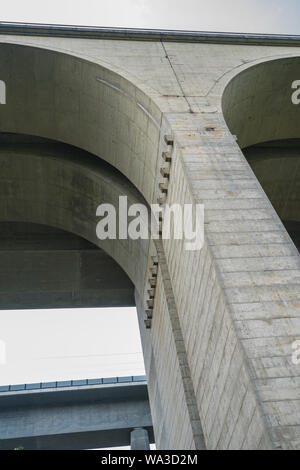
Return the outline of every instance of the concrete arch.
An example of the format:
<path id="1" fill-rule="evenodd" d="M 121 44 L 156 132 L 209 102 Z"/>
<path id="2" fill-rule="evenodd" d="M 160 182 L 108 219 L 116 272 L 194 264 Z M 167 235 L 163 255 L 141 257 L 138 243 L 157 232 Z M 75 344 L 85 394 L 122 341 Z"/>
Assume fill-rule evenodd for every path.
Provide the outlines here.
<path id="1" fill-rule="evenodd" d="M 291 107 L 292 81 L 298 79 L 299 59 L 299 40 L 282 38 L 279 42 L 265 38 L 219 39 L 216 45 L 207 37 L 203 43 L 165 43 L 163 37 L 137 42 L 134 37 L 112 35 L 109 43 L 104 36 L 70 38 L 41 27 L 39 36 L 26 25 L 19 36 L 1 36 L 0 61 L 8 93 L 7 106 L 0 106 L 0 131 L 35 135 L 72 145 L 87 152 L 82 163 L 60 156 L 54 169 L 54 155 L 29 155 L 30 169 L 22 168 L 32 186 L 45 203 L 37 203 L 18 174 L 3 183 L 2 214 L 9 212 L 19 219 L 25 211 L 40 222 L 47 221 L 87 237 L 95 236 L 94 203 L 98 202 L 98 195 L 113 198 L 122 177 L 129 178 L 130 191 L 135 187 L 148 203 L 157 201 L 160 174 L 165 174 L 162 152 L 166 150 L 160 134 L 172 134 L 171 165 L 169 179 L 164 188 L 169 203 L 205 203 L 205 244 L 201 252 L 191 253 L 184 250 L 182 241 L 160 241 L 143 252 L 122 241 L 106 248 L 141 287 L 136 303 L 139 314 L 153 420 L 158 448 L 205 448 L 224 449 L 299 448 L 299 370 L 289 364 L 293 341 L 299 333 L 299 254 L 258 182 L 241 151 L 260 143 L 299 139 L 296 117 L 300 108 Z M 108 181 L 88 166 L 95 158 L 101 166 L 100 159 L 119 171 L 113 194 Z M 7 160 L 15 163 L 12 175 L 29 157 L 22 152 Z M 151 330 L 145 330 L 145 306 L 151 321 Z M 57 184 L 65 174 L 65 185 Z M 140 266 L 140 259 L 149 266 Z M 39 183 L 41 172 L 44 185 Z M 82 191 L 86 181 L 88 190 Z M 11 201 L 16 192 L 18 199 Z M 238 136 L 237 143 L 231 133 Z"/>
<path id="2" fill-rule="evenodd" d="M 244 59 L 237 64 L 233 64 L 230 68 L 217 76 L 216 77 L 214 82 L 211 86 L 206 96 L 212 98 L 219 112 L 222 112 L 222 101 L 223 95 L 226 89 L 229 84 L 236 76 L 245 71 L 253 67 L 261 64 L 265 64 L 278 60 L 283 60 L 288 59 L 299 58 L 299 52 L 279 53 L 274 50 L 274 54 L 264 55 L 259 54 L 259 58 L 253 58 L 253 56 L 248 57 Z M 218 97 L 217 101 L 213 98 Z"/>
<path id="3" fill-rule="evenodd" d="M 0 132 L 35 136 L 71 145 L 88 152 L 85 156 L 92 154 L 115 168 L 131 182 L 145 198 L 148 203 L 152 202 L 156 186 L 157 160 L 160 135 L 161 112 L 149 97 L 135 84 L 119 73 L 113 65 L 95 63 L 82 56 L 42 47 L 2 42 L 0 46 L 1 77 L 7 84 L 7 101 L 0 111 Z M 113 243 L 102 248 L 116 260 L 129 276 L 141 296 L 144 279 L 144 270 L 148 257 L 148 248 L 143 247 L 143 258 L 138 264 L 132 263 L 132 259 L 139 259 L 136 253 L 131 257 L 123 243 Z M 96 234 L 89 235 L 75 226 L 75 217 L 72 228 L 65 225 L 67 218 L 62 216 L 63 226 L 58 221 L 50 222 L 50 209 L 44 221 L 31 210 L 30 221 L 58 227 L 77 234 L 99 244 L 99 241 L 91 240 Z M 119 189 L 122 195 L 126 185 L 122 179 Z M 133 274 L 137 267 L 141 266 L 141 272 Z M 90 227 L 93 231 L 95 227 L 94 221 Z M 78 196 L 78 208 L 82 202 Z M 132 268 L 124 266 L 131 262 Z"/>
<path id="4" fill-rule="evenodd" d="M 150 392 L 153 417 L 157 432 L 158 445 L 175 447 L 164 426 L 171 415 L 178 429 L 182 416 L 172 411 L 185 407 L 188 414 L 193 405 L 184 403 L 186 391 L 182 381 L 183 372 L 189 367 L 184 363 L 182 367 L 177 361 L 173 366 L 172 375 L 165 386 L 167 394 L 177 386 L 176 396 L 167 409 L 161 409 L 162 405 L 157 396 L 157 390 L 168 367 L 168 362 L 162 369 L 156 370 L 156 359 L 163 347 L 177 347 L 172 335 L 172 316 L 177 315 L 172 296 L 172 290 L 162 248 L 159 254 L 159 270 L 157 274 L 157 287 L 156 302 L 158 327 L 160 332 L 159 342 L 152 353 L 151 336 L 145 328 L 144 322 L 146 302 L 150 297 L 144 294 L 144 289 L 149 288 L 148 282 L 150 275 L 149 263 L 153 267 L 151 255 L 157 254 L 150 240 L 120 239 L 100 241 L 96 236 L 96 209 L 101 202 L 110 203 L 118 207 L 119 195 L 127 195 L 128 205 L 136 203 L 148 204 L 132 183 L 111 166 L 91 154 L 67 145 L 42 139 L 33 139 L 25 136 L 25 141 L 0 143 L 0 220 L 28 222 L 56 227 L 76 234 L 99 246 L 121 266 L 135 286 L 136 300 L 147 370 L 149 378 L 148 384 Z M 197 447 L 203 446 L 202 435 L 199 436 L 200 423 L 197 422 L 193 429 L 188 423 L 184 436 Z M 178 341 L 182 350 L 183 342 L 180 336 Z M 184 375 L 185 383 L 191 380 Z M 164 328 L 159 326 L 162 320 Z"/>
<path id="5" fill-rule="evenodd" d="M 0 219 L 28 221 L 62 228 L 97 243 L 95 231 L 95 208 L 102 202 L 116 204 L 120 193 L 129 196 L 129 203 L 144 200 L 149 204 L 155 202 L 160 191 L 158 181 L 162 164 L 161 152 L 167 148 L 163 138 L 170 126 L 166 121 L 162 126 L 162 113 L 153 100 L 136 85 L 107 67 L 73 55 L 42 48 L 0 43 L 0 62 L 3 66 L 3 79 L 7 84 L 7 105 L 0 108 L 0 132 L 35 136 L 70 145 L 86 153 L 75 161 L 69 156 L 26 151 L 26 145 L 17 151 L 16 146 L 4 161 L 2 175 L 7 175 L 2 186 L 5 197 L 1 198 Z M 159 251 L 151 241 L 111 240 L 100 245 L 126 272 L 136 288 L 136 300 L 146 366 L 150 399 L 157 445 L 163 448 L 204 448 L 204 442 L 182 334 L 177 317 L 178 315 L 164 251 L 161 246 L 157 260 L 151 258 Z M 152 331 L 145 328 L 145 309 L 153 307 Z M 149 288 L 153 268 L 157 283 L 155 298 Z M 103 162 L 100 172 L 97 166 L 102 161 L 111 166 L 108 172 Z M 168 350 L 175 356 L 170 366 Z M 169 399 L 175 389 L 176 395 Z"/>
<path id="6" fill-rule="evenodd" d="M 96 215 L 96 209 L 100 203 L 110 203 L 117 209 L 120 195 L 128 196 L 128 205 L 135 203 L 147 204 L 140 194 L 127 179 L 109 165 L 92 155 L 70 146 L 43 139 L 11 136 L 5 139 L 10 143 L 0 143 L 1 186 L 0 221 L 7 221 L 28 222 L 58 228 L 77 235 L 91 242 L 101 248 L 117 262 L 127 274 L 135 286 L 139 294 L 142 295 L 149 247 L 149 240 L 99 240 L 96 234 L 96 226 L 99 219 Z"/>
<path id="7" fill-rule="evenodd" d="M 292 103 L 292 84 L 299 76 L 300 56 L 280 58 L 273 60 L 260 60 L 257 64 L 249 66 L 233 76 L 224 88 L 222 96 L 222 112 L 230 132 L 237 136 L 240 149 L 263 142 L 275 140 L 299 138 L 299 108 Z"/>
<path id="8" fill-rule="evenodd" d="M 298 236 L 300 219 L 299 214 L 299 158 L 300 154 L 299 145 L 299 127 L 300 107 L 293 102 L 292 97 L 295 91 L 295 84 L 299 76 L 300 57 L 285 57 L 279 59 L 260 62 L 247 68 L 231 79 L 224 91 L 222 101 L 223 112 L 225 120 L 232 134 L 236 135 L 238 143 L 260 183 L 265 191 L 277 213 L 285 225 L 297 246 L 299 245 Z"/>
<path id="9" fill-rule="evenodd" d="M 0 60 L 3 65 L 3 79 L 7 84 L 7 101 L 5 109 L 0 109 L 0 131 L 25 134 L 48 138 L 73 145 L 96 155 L 116 168 L 136 186 L 148 202 L 152 202 L 156 172 L 156 166 L 160 136 L 161 112 L 149 97 L 133 84 L 112 70 L 72 55 L 47 49 L 4 43 L 0 43 Z"/>
<path id="10" fill-rule="evenodd" d="M 26 222 L 5 221 L 0 220 L 0 310 L 50 309 L 75 308 L 98 308 L 127 307 L 135 305 L 133 284 L 127 275 L 117 263 L 102 249 L 73 233 L 49 226 Z"/>

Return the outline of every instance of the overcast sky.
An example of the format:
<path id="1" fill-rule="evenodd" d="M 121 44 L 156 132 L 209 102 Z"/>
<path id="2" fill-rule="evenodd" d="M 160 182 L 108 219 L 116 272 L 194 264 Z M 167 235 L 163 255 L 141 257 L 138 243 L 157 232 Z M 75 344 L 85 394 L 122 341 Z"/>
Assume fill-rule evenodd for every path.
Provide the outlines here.
<path id="1" fill-rule="evenodd" d="M 246 32 L 275 33 L 285 33 L 300 34 L 300 0 L 294 0 L 108 0 L 53 0 L 49 1 L 35 0 L 1 0 L 0 17 L 2 21 L 36 22 L 47 23 L 92 25 L 116 27 L 127 27 L 204 30 Z"/>
<path id="2" fill-rule="evenodd" d="M 136 375 L 144 373 L 135 309 L 118 310 L 114 309 L 101 310 L 0 312 L 0 384 L 17 383 L 78 378 L 104 377 L 118 375 Z M 157 28 L 167 29 L 246 32 L 300 34 L 300 0 L 108 0 L 53 0 L 49 1 L 35 0 L 1 0 L 0 13 L 0 21 L 31 22 L 118 27 Z"/>
<path id="3" fill-rule="evenodd" d="M 1 337 L 0 342 L 0 385 L 46 381 L 67 380 L 82 378 L 91 378 L 117 376 L 141 375 L 145 373 L 143 363 L 140 340 L 135 308 L 127 308 L 117 309 L 77 309 L 18 311 L 4 311 L 0 312 Z"/>

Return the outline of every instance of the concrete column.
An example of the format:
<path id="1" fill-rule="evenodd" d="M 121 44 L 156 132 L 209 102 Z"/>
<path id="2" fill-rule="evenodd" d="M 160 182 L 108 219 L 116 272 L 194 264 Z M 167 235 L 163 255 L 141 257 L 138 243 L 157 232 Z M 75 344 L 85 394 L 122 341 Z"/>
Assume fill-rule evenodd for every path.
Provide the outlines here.
<path id="1" fill-rule="evenodd" d="M 135 428 L 131 433 L 130 439 L 131 443 L 131 450 L 150 450 L 149 436 L 147 430 L 142 428 Z"/>

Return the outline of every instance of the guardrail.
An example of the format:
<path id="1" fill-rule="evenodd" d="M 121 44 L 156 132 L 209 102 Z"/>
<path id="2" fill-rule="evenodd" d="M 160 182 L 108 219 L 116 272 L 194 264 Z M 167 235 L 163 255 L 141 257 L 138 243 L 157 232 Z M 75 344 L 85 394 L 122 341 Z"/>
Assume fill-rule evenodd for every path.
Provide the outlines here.
<path id="1" fill-rule="evenodd" d="M 64 25 L 31 23 L 10 22 L 0 21 L 0 34 L 40 36 L 69 37 L 111 39 L 123 39 L 163 41 L 211 43 L 232 44 L 251 44 L 300 46 L 300 35 L 278 34 L 244 33 L 197 31 L 169 30 L 133 28 L 115 28 L 91 26 Z"/>
<path id="2" fill-rule="evenodd" d="M 21 391 L 30 390 L 49 389 L 53 389 L 69 387 L 87 386 L 111 384 L 126 383 L 139 382 L 143 382 L 147 380 L 146 375 L 136 376 L 115 377 L 105 378 L 87 379 L 79 380 L 44 382 L 27 384 L 23 384 L 11 385 L 0 386 L 0 393 Z"/>

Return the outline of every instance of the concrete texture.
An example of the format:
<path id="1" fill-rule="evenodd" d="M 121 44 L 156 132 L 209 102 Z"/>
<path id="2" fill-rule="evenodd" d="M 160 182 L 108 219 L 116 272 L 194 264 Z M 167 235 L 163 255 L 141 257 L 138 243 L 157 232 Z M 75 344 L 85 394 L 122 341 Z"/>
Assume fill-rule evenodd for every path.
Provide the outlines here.
<path id="1" fill-rule="evenodd" d="M 289 139 L 282 141 L 273 141 L 248 147 L 244 149 L 244 154 L 265 192 L 282 221 L 298 249 L 300 249 L 300 241 L 299 237 L 300 225 L 300 195 L 299 180 L 300 144 L 297 139 Z M 291 266 L 298 267 L 297 258 L 286 259 L 283 261 Z M 281 261 L 279 256 L 278 263 Z"/>
<path id="2" fill-rule="evenodd" d="M 128 277 L 115 261 L 102 250 L 89 242 L 68 232 L 37 224 L 10 222 L 0 222 L 0 309 L 35 308 L 67 308 L 71 304 L 75 307 L 105 307 L 134 306 L 134 287 Z"/>
<path id="3" fill-rule="evenodd" d="M 150 450 L 149 436 L 147 430 L 142 428 L 137 428 L 132 431 L 131 432 L 131 440 L 130 442 L 131 450 Z"/>
<path id="4" fill-rule="evenodd" d="M 1 34 L 0 41 L 1 78 L 7 83 L 7 104 L 0 107 L 0 132 L 38 136 L 71 145 L 89 153 L 79 156 L 33 149 L 0 146 L 3 176 L 0 219 L 45 224 L 76 234 L 98 245 L 119 264 L 134 284 L 148 379 L 149 396 L 157 447 L 165 449 L 296 449 L 300 447 L 299 367 L 291 362 L 292 344 L 300 333 L 300 282 L 299 253 L 279 217 L 289 226 L 296 221 L 298 182 L 292 182 L 290 195 L 272 195 L 272 177 L 279 185 L 289 183 L 289 172 L 278 181 L 280 170 L 275 164 L 269 174 L 262 159 L 251 168 L 241 150 L 267 142 L 299 138 L 299 108 L 291 103 L 291 82 L 299 78 L 300 51 L 299 38 L 275 40 L 230 38 L 230 44 L 207 37 L 204 42 L 155 40 L 140 41 L 138 34 L 131 40 L 91 38 L 58 37 L 46 30 L 38 36 L 28 28 L 26 35 Z M 132 201 L 156 202 L 160 195 L 162 153 L 170 151 L 172 160 L 167 196 L 168 203 L 205 203 L 205 243 L 201 252 L 186 252 L 180 239 L 156 243 L 116 241 L 101 243 L 95 237 L 95 204 L 116 201 L 118 194 L 129 194 Z M 149 280 L 153 279 L 153 271 L 157 271 L 155 299 L 148 299 Z M 280 155 L 289 169 L 298 156 L 289 152 Z M 149 300 L 151 305 L 150 329 L 146 329 L 144 319 Z M 171 135 L 175 145 L 167 147 L 164 135 Z M 153 264 L 153 255 L 159 264 Z"/>
<path id="5" fill-rule="evenodd" d="M 153 442 L 153 431 L 146 382 L 119 382 L 120 383 L 83 386 L 78 386 L 32 390 L 12 391 L 0 393 L 0 449 L 4 450 L 22 446 L 27 450 L 74 450 L 106 447 L 125 446 L 133 443 L 136 449 L 144 450 L 146 440 Z M 143 442 L 140 442 L 140 433 L 132 435 L 132 431 L 143 427 Z"/>

